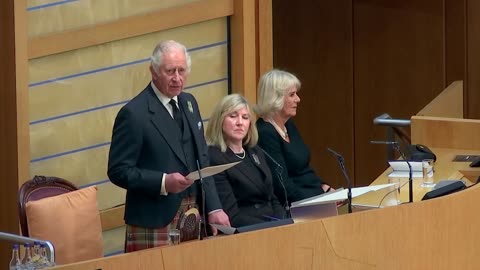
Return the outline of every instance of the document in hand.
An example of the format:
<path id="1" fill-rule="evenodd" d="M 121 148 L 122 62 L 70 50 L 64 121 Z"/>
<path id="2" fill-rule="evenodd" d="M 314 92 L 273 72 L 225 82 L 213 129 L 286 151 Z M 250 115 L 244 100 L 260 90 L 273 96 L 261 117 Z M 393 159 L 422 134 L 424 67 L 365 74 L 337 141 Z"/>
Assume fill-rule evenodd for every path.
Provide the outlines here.
<path id="1" fill-rule="evenodd" d="M 337 190 L 292 203 L 291 208 L 291 214 L 294 221 L 296 223 L 305 221 L 315 219 L 338 215 L 337 206 L 337 202 L 347 200 L 348 189 L 337 189 Z M 381 202 L 382 198 L 389 192 L 394 190 L 395 184 L 384 184 L 382 185 L 377 185 L 362 187 L 352 188 L 352 198 L 355 199 L 367 194 L 378 193 L 378 196 L 374 196 L 378 206 Z"/>
<path id="2" fill-rule="evenodd" d="M 204 177 L 208 177 L 222 172 L 236 165 L 242 161 L 237 161 L 239 162 L 235 162 L 214 166 L 206 167 L 200 170 L 201 176 Z M 192 180 L 196 180 L 200 179 L 200 175 L 198 170 L 193 172 L 191 172 L 185 177 Z"/>
<path id="3" fill-rule="evenodd" d="M 404 178 L 402 177 L 408 178 L 409 176 L 409 168 L 407 162 L 402 160 L 397 160 L 393 161 L 389 161 L 389 164 L 393 170 L 388 176 L 389 177 L 395 177 Z M 411 161 L 409 162 L 412 168 L 412 177 L 415 178 L 421 178 L 423 177 L 422 170 L 422 162 L 419 162 Z"/>

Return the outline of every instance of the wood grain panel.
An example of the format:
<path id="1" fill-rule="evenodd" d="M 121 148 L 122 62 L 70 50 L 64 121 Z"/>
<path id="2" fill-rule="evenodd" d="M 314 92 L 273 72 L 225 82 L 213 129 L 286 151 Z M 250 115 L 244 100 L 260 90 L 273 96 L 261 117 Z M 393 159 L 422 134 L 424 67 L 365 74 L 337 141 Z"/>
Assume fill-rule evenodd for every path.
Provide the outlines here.
<path id="1" fill-rule="evenodd" d="M 15 50 L 14 11 L 14 0 L 0 1 L 0 35 L 2 42 L 0 53 L 0 57 L 4 63 L 0 68 L 0 138 L 2 151 L 0 151 L 0 166 L 3 176 L 1 181 L 3 187 L 0 193 L 0 212 L 2 216 L 0 220 L 0 231 L 15 233 L 19 233 L 17 219 L 18 217 L 15 208 L 16 197 L 14 192 L 18 187 L 18 176 L 16 168 L 17 164 L 16 131 L 16 108 L 15 104 L 16 100 L 15 95 L 16 84 L 14 79 L 16 75 L 15 68 Z M 11 255 L 10 243 L 0 241 L 0 265 L 4 266 L 8 265 Z"/>
<path id="2" fill-rule="evenodd" d="M 232 92 L 240 94 L 246 97 L 251 104 L 256 104 L 257 64 L 257 51 L 256 47 L 257 42 L 256 37 L 257 28 L 256 23 L 256 15 L 257 13 L 255 0 L 238 0 L 234 2 L 234 13 L 231 17 L 231 23 L 230 27 L 231 35 L 231 68 Z"/>
<path id="3" fill-rule="evenodd" d="M 445 58 L 446 84 L 448 85 L 457 80 L 465 80 L 466 64 L 466 19 L 466 0 L 445 0 Z"/>
<path id="4" fill-rule="evenodd" d="M 465 117 L 468 118 L 480 119 L 480 50 L 479 52 L 480 44 L 480 16 L 478 15 L 480 12 L 480 1 L 472 0 L 467 0 L 467 72 L 465 101 L 466 105 L 466 112 Z"/>
<path id="5" fill-rule="evenodd" d="M 253 269 L 347 269 L 356 270 L 379 269 L 434 269 L 438 270 L 457 269 L 478 269 L 480 258 L 477 253 L 478 240 L 475 236 L 480 224 L 480 215 L 469 215 L 469 206 L 480 204 L 480 186 L 474 186 L 466 190 L 435 199 L 392 207 L 333 217 L 279 227 L 185 243 L 174 246 L 151 249 L 57 267 L 56 269 L 72 270 L 77 269 L 175 269 L 190 270 L 193 266 L 200 270 L 230 269 L 234 270 Z"/>
<path id="6" fill-rule="evenodd" d="M 0 68 L 0 168 L 2 174 L 0 197 L 0 231 L 19 234 L 17 204 L 17 191 L 20 183 L 26 180 L 28 176 L 28 164 L 29 160 L 28 147 L 28 107 L 27 84 L 26 17 L 26 0 L 9 0 L 0 2 L 0 37 L 2 41 L 0 54 L 3 64 Z M 0 240 L 0 265 L 4 266 L 8 265 L 11 255 L 10 243 Z"/>
<path id="7" fill-rule="evenodd" d="M 257 81 L 261 75 L 271 69 L 273 65 L 273 44 L 272 21 L 272 0 L 256 0 L 258 8 L 256 19 L 258 27 L 257 26 L 258 56 Z"/>
<path id="8" fill-rule="evenodd" d="M 28 0 L 28 37 L 41 36 L 91 26 L 91 25 L 114 21 L 131 16 L 148 13 L 159 10 L 182 5 L 201 0 L 163 0 L 159 1 L 145 0 L 115 0 L 101 1 L 69 0 L 65 1 L 47 0 Z"/>
<path id="9" fill-rule="evenodd" d="M 105 231 L 117 228 L 125 225 L 124 218 L 125 206 L 123 205 L 121 206 L 120 206 L 104 210 L 100 212 L 100 215 L 102 227 L 102 231 Z"/>
<path id="10" fill-rule="evenodd" d="M 474 138 L 480 138 L 480 121 L 476 119 L 462 119 L 450 118 L 413 116 L 412 119 L 412 143 L 428 145 L 432 147 L 444 148 L 465 149 L 480 150 L 480 141 Z"/>
<path id="11" fill-rule="evenodd" d="M 385 138 L 386 131 L 385 127 L 373 126 L 373 118 L 385 112 L 390 114 L 394 118 L 407 119 L 414 115 L 444 89 L 445 84 L 444 71 L 444 8 L 443 1 L 429 0 L 394 0 L 390 1 L 376 0 L 360 0 L 354 2 L 354 78 L 355 98 L 355 176 L 358 184 L 366 185 L 386 168 L 385 147 L 381 145 L 370 145 L 369 140 L 381 140 Z"/>
<path id="12" fill-rule="evenodd" d="M 420 116 L 427 116 L 444 117 L 457 118 L 461 119 L 464 118 L 464 109 L 463 94 L 464 90 L 463 85 L 463 81 L 454 81 L 420 111 L 415 115 Z"/>
<path id="13" fill-rule="evenodd" d="M 233 14 L 233 1 L 217 0 L 203 0 L 177 7 L 170 8 L 146 14 L 133 16 L 102 24 L 45 36 L 32 38 L 29 42 L 29 52 L 28 54 L 30 59 L 71 50 L 92 46 L 131 37 L 159 31 L 180 26 L 222 17 L 225 17 Z"/>
<path id="14" fill-rule="evenodd" d="M 299 93 L 301 100 L 295 122 L 311 151 L 313 168 L 324 180 L 336 187 L 346 185 L 335 158 L 325 149 L 329 146 L 345 156 L 347 169 L 353 176 L 353 109 L 352 68 L 352 10 L 351 1 L 343 0 L 321 1 L 314 0 L 302 1 L 301 5 L 293 4 L 289 1 L 275 1 L 273 3 L 273 15 L 274 67 L 286 70 L 295 74 L 302 83 L 302 88 Z"/>

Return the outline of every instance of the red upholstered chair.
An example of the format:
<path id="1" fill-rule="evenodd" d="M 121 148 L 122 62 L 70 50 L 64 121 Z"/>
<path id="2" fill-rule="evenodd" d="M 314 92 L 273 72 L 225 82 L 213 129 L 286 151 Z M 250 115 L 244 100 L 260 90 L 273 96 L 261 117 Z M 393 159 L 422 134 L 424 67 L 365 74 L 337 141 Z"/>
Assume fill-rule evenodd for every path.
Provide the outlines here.
<path id="1" fill-rule="evenodd" d="M 27 181 L 20 187 L 19 192 L 19 199 L 18 203 L 19 207 L 19 216 L 22 234 L 24 236 L 29 237 L 28 225 L 27 221 L 26 208 L 26 203 L 30 201 L 34 201 L 49 197 L 55 196 L 73 191 L 78 190 L 77 186 L 67 180 L 56 177 L 36 176 L 32 179 Z"/>

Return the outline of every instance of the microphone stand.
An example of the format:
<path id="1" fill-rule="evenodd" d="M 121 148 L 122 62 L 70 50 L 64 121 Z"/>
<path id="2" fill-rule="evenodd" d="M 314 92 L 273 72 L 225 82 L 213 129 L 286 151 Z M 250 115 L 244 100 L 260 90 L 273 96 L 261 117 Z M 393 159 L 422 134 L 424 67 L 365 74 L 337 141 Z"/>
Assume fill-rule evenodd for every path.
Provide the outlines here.
<path id="1" fill-rule="evenodd" d="M 400 155 L 405 162 L 406 162 L 409 169 L 409 202 L 412 203 L 413 201 L 413 178 L 412 174 L 413 174 L 411 165 L 410 163 L 403 152 L 400 150 L 399 143 L 396 141 L 370 141 L 370 143 L 377 144 L 384 144 L 393 145 L 393 147 Z"/>
<path id="2" fill-rule="evenodd" d="M 205 217 L 207 215 L 206 210 L 206 205 L 205 207 L 206 202 L 205 193 L 203 182 L 203 179 L 199 162 L 198 158 L 196 161 L 197 168 L 199 175 L 200 187 L 202 199 L 201 201 L 202 215 L 200 215 L 200 229 L 199 227 L 200 233 L 200 240 L 203 240 L 203 237 L 207 237 L 207 225 Z M 203 229 L 205 235 L 202 234 L 202 225 L 204 229 L 204 231 Z"/>
<path id="3" fill-rule="evenodd" d="M 291 218 L 291 214 L 290 205 L 288 199 L 288 194 L 282 177 L 283 167 L 269 154 L 262 148 L 258 146 L 257 147 L 276 165 L 275 172 L 278 178 L 284 192 L 285 199 L 285 203 L 284 208 L 286 212 L 287 218 Z"/>
<path id="4" fill-rule="evenodd" d="M 393 144 L 394 149 L 396 150 L 405 161 L 406 162 L 409 169 L 409 202 L 412 203 L 413 201 L 413 184 L 412 167 L 410 163 L 403 152 L 400 150 L 399 143 L 397 142 Z"/>
<path id="5" fill-rule="evenodd" d="M 344 160 L 343 156 L 339 154 L 333 150 L 329 148 L 326 149 L 331 152 L 337 159 L 340 166 L 342 172 L 347 182 L 347 187 L 348 191 L 347 193 L 348 209 L 348 213 L 352 213 L 352 191 L 351 182 L 349 177 L 346 171 L 346 166 L 345 168 Z"/>

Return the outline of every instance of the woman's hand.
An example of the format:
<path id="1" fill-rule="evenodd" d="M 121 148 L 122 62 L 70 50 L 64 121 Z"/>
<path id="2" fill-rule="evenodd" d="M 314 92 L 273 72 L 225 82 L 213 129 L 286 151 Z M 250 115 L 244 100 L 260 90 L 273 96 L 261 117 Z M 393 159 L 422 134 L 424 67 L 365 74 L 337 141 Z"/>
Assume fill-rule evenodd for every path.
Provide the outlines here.
<path id="1" fill-rule="evenodd" d="M 322 184 L 322 186 L 321 186 L 324 192 L 326 193 L 332 191 L 336 190 L 330 186 L 326 184 Z"/>

